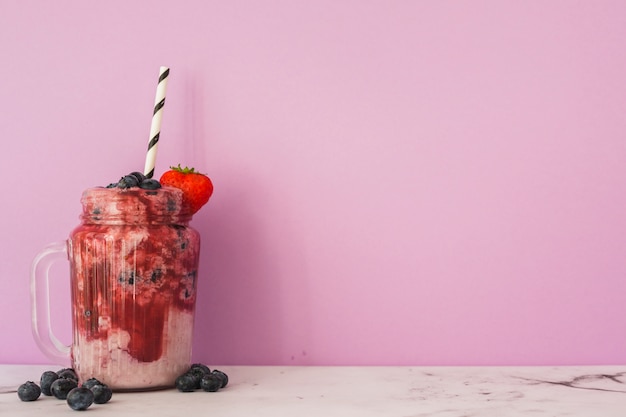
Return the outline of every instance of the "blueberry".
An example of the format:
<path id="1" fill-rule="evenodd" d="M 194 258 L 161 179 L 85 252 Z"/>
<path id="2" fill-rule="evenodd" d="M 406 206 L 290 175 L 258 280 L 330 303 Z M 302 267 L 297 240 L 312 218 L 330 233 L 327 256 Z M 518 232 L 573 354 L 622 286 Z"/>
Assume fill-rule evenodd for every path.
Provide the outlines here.
<path id="1" fill-rule="evenodd" d="M 94 403 L 99 404 L 103 404 L 108 402 L 112 397 L 112 389 L 105 384 L 98 384 L 91 387 L 91 391 L 93 392 L 94 396 Z"/>
<path id="2" fill-rule="evenodd" d="M 139 185 L 140 188 L 150 190 L 155 190 L 161 188 L 161 185 L 159 181 L 155 179 L 146 179 L 140 182 Z"/>
<path id="3" fill-rule="evenodd" d="M 65 400 L 67 396 L 70 391 L 78 386 L 77 382 L 73 379 L 59 378 L 52 383 L 51 387 L 51 391 L 52 395 L 58 399 Z"/>
<path id="4" fill-rule="evenodd" d="M 202 377 L 201 382 L 201 388 L 205 391 L 210 392 L 214 392 L 218 391 L 222 384 L 222 379 L 214 374 L 207 374 Z"/>
<path id="5" fill-rule="evenodd" d="M 59 378 L 74 379 L 77 383 L 78 381 L 78 377 L 74 369 L 70 368 L 64 368 L 56 372 Z"/>
<path id="6" fill-rule="evenodd" d="M 50 390 L 51 385 L 55 380 L 59 378 L 58 374 L 56 372 L 50 371 L 45 371 L 41 376 L 40 381 L 40 385 L 42 393 L 43 394 L 47 396 L 51 396 L 52 394 Z"/>
<path id="7" fill-rule="evenodd" d="M 214 369 L 211 373 L 214 375 L 218 376 L 221 380 L 221 387 L 219 388 L 225 388 L 229 381 L 227 374 L 226 374 L 223 372 L 216 369 Z"/>
<path id="8" fill-rule="evenodd" d="M 146 179 L 146 177 L 143 173 L 134 171 L 136 172 L 132 172 L 130 175 L 134 176 L 138 181 L 138 183 L 140 183 Z"/>
<path id="9" fill-rule="evenodd" d="M 190 372 L 188 372 L 178 377 L 175 382 L 175 385 L 178 390 L 182 392 L 191 392 L 201 387 L 200 386 L 201 376 Z"/>
<path id="10" fill-rule="evenodd" d="M 82 387 L 76 387 L 71 390 L 67 395 L 66 401 L 69 406 L 74 410 L 80 410 L 78 411 L 86 410 L 94 401 L 94 393 L 90 389 Z"/>
<path id="11" fill-rule="evenodd" d="M 139 185 L 139 182 L 137 178 L 133 175 L 126 175 L 120 179 L 117 185 L 118 187 L 123 189 L 135 187 Z"/>
<path id="12" fill-rule="evenodd" d="M 190 366 L 189 372 L 199 373 L 205 375 L 203 374 L 207 374 L 211 373 L 211 371 L 209 367 L 203 364 L 199 363 L 195 363 Z"/>
<path id="13" fill-rule="evenodd" d="M 95 378 L 91 378 L 83 382 L 81 386 L 90 389 L 96 385 L 103 385 L 103 383 L 97 379 Z"/>
<path id="14" fill-rule="evenodd" d="M 151 273 L 151 278 L 149 279 L 153 282 L 157 282 L 163 276 L 163 272 L 162 269 L 158 268 L 157 268 Z"/>
<path id="15" fill-rule="evenodd" d="M 32 381 L 28 381 L 18 387 L 17 392 L 19 399 L 23 401 L 34 401 L 38 399 L 41 393 L 40 387 Z"/>

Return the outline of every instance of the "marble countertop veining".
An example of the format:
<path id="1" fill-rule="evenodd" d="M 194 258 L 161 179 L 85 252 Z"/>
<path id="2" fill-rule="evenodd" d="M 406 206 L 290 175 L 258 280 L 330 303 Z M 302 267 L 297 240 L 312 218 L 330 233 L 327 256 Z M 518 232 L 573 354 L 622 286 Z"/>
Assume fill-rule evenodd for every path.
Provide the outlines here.
<path id="1" fill-rule="evenodd" d="M 97 411 L 101 415 L 148 416 L 176 416 L 203 413 L 222 417 L 237 416 L 273 417 L 282 416 L 330 416 L 353 417 L 383 416 L 406 417 L 512 417 L 523 416 L 622 417 L 626 415 L 626 366 L 512 367 L 407 367 L 379 366 L 357 367 L 285 366 L 224 366 L 216 367 L 229 375 L 230 385 L 216 393 L 195 392 L 182 394 L 175 389 L 140 393 L 115 393 L 109 404 L 91 406 L 87 411 Z M 14 416 L 66 416 L 74 412 L 62 401 L 44 396 L 32 403 L 20 402 L 15 391 L 18 385 L 28 380 L 37 381 L 44 370 L 58 370 L 54 365 L 0 365 L 0 414 Z"/>

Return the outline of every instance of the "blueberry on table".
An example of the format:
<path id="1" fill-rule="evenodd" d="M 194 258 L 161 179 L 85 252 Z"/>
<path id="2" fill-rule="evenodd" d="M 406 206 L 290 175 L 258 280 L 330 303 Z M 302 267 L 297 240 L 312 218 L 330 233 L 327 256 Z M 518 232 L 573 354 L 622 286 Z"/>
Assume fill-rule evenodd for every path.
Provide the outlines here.
<path id="1" fill-rule="evenodd" d="M 188 372 L 176 378 L 175 385 L 178 390 L 182 392 L 191 392 L 201 387 L 200 386 L 201 376 L 190 372 Z"/>
<path id="2" fill-rule="evenodd" d="M 19 399 L 23 401 L 34 401 L 38 399 L 41 393 L 40 387 L 32 381 L 28 381 L 18 387 L 17 392 Z"/>
<path id="3" fill-rule="evenodd" d="M 91 387 L 90 389 L 94 395 L 94 403 L 99 404 L 104 404 L 108 402 L 112 397 L 112 391 L 110 387 L 105 384 L 98 384 Z"/>
<path id="4" fill-rule="evenodd" d="M 56 372 L 59 378 L 74 379 L 77 383 L 78 381 L 78 377 L 74 369 L 70 368 L 64 368 Z"/>
<path id="5" fill-rule="evenodd" d="M 221 380 L 221 387 L 219 388 L 225 388 L 229 381 L 227 374 L 226 374 L 223 372 L 216 369 L 214 369 L 211 373 L 214 375 L 218 376 Z"/>
<path id="6" fill-rule="evenodd" d="M 51 396 L 52 394 L 50 390 L 52 383 L 59 378 L 58 374 L 53 371 L 45 371 L 40 378 L 40 386 L 42 394 L 47 396 Z"/>
<path id="7" fill-rule="evenodd" d="M 199 363 L 195 363 L 190 366 L 189 372 L 196 373 L 202 375 L 209 374 L 211 371 L 209 367 L 203 364 Z"/>
<path id="8" fill-rule="evenodd" d="M 201 382 L 201 388 L 205 391 L 210 392 L 214 392 L 218 391 L 222 384 L 222 379 L 214 374 L 207 374 L 202 377 Z"/>
<path id="9" fill-rule="evenodd" d="M 97 379 L 95 378 L 91 378 L 83 382 L 81 386 L 90 389 L 96 385 L 103 385 L 103 383 Z"/>
<path id="10" fill-rule="evenodd" d="M 59 378 L 52 383 L 51 387 L 51 391 L 52 395 L 58 399 L 65 400 L 70 391 L 78 386 L 77 382 L 72 379 L 63 378 Z"/>
<path id="11" fill-rule="evenodd" d="M 94 401 L 94 396 L 93 392 L 89 389 L 84 387 L 76 387 L 71 390 L 67 395 L 66 399 L 67 403 L 72 409 L 81 411 L 82 410 L 86 410 Z"/>

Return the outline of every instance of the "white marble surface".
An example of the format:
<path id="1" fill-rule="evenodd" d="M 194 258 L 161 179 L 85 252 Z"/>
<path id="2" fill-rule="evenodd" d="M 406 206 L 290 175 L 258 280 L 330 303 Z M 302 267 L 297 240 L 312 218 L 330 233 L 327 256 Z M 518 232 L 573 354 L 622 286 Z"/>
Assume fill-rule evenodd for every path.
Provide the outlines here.
<path id="1" fill-rule="evenodd" d="M 195 392 L 183 393 L 173 390 L 139 393 L 115 393 L 110 403 L 103 405 L 94 405 L 86 411 L 100 415 L 149 416 L 175 416 L 194 415 L 275 417 L 284 416 L 317 416 L 472 417 L 545 416 L 626 417 L 626 366 L 566 367 L 270 367 L 224 366 L 218 368 L 229 374 L 230 382 L 226 388 L 216 393 Z M 58 370 L 56 366 L 28 365 L 0 365 L 0 416 L 66 416 L 73 411 L 63 401 L 41 396 L 36 402 L 26 403 L 19 400 L 15 391 L 16 387 L 27 380 L 37 381 L 44 370 Z"/>

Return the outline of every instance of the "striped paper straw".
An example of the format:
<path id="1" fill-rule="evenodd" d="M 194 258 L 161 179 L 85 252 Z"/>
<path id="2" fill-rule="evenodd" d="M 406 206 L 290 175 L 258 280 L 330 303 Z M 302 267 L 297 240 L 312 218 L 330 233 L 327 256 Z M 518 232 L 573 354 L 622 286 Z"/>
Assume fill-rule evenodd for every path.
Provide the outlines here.
<path id="1" fill-rule="evenodd" d="M 169 67 L 160 67 L 160 73 L 157 88 L 154 107 L 151 127 L 150 132 L 150 138 L 147 151 L 144 171 L 144 175 L 149 178 L 153 178 L 158 147 L 163 109 L 165 102 L 165 96 L 169 73 Z"/>

